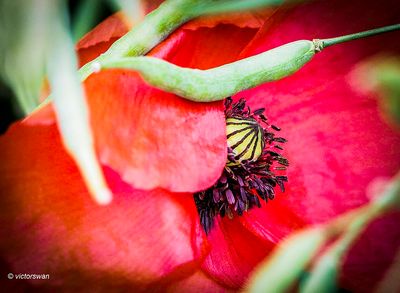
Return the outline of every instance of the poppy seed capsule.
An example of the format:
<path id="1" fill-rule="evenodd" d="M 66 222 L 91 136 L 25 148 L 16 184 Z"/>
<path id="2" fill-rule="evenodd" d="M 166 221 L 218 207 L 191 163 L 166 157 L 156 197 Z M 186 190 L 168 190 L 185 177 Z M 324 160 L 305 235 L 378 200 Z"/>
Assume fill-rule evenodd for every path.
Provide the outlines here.
<path id="1" fill-rule="evenodd" d="M 275 187 L 279 187 L 283 193 L 285 189 L 284 185 L 288 178 L 283 174 L 290 162 L 279 153 L 283 149 L 281 144 L 287 142 L 284 138 L 276 135 L 280 128 L 270 123 L 264 113 L 264 108 L 253 111 L 246 105 L 246 101 L 241 99 L 235 103 L 228 97 L 225 101 L 225 109 L 227 136 L 227 163 L 219 179 L 209 189 L 194 193 L 194 199 L 201 223 L 206 233 L 210 232 L 214 224 L 214 219 L 218 216 L 231 218 L 236 215 L 240 216 L 253 207 L 261 207 L 261 200 L 267 202 L 275 198 Z"/>
<path id="2" fill-rule="evenodd" d="M 229 157 L 228 160 L 227 165 L 233 165 L 241 162 L 245 160 L 250 161 L 256 161 L 261 155 L 265 144 L 264 141 L 264 135 L 262 127 L 258 123 L 257 121 L 251 118 L 246 119 L 238 117 L 232 117 L 227 119 L 227 124 L 226 128 L 227 132 L 227 142 L 228 146 L 232 151 L 235 156 L 233 160 Z"/>

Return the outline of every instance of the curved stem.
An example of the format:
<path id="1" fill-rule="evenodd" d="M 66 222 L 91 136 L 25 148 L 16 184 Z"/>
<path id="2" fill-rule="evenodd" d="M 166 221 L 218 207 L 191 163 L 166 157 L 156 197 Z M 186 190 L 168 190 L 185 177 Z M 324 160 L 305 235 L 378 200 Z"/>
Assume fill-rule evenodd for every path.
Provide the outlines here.
<path id="1" fill-rule="evenodd" d="M 129 32 L 114 43 L 106 52 L 82 67 L 78 72 L 82 82 L 93 73 L 93 69 L 92 65 L 97 62 L 101 62 L 117 58 L 141 56 L 144 55 L 158 44 L 180 26 L 190 20 L 199 16 L 212 13 L 228 11 L 238 11 L 258 7 L 280 5 L 284 0 L 253 0 L 245 1 L 227 0 L 223 1 L 207 0 L 166 0 L 160 6 L 145 17 L 144 21 L 135 27 Z"/>
<path id="2" fill-rule="evenodd" d="M 305 40 L 295 41 L 262 53 L 234 62 L 210 69 L 204 70 L 186 68 L 178 66 L 161 59 L 150 57 L 129 57 L 114 59 L 104 62 L 93 63 L 93 71 L 112 68 L 129 69 L 134 70 L 139 72 L 144 80 L 151 85 L 167 92 L 171 92 L 184 98 L 197 102 L 209 102 L 221 100 L 238 92 L 247 89 L 257 86 L 266 82 L 277 80 L 290 75 L 297 71 L 315 55 L 315 49 L 314 44 L 310 41 Z"/>
<path id="3" fill-rule="evenodd" d="M 81 81 L 84 81 L 87 77 L 93 73 L 92 68 L 92 63 L 115 58 L 130 56 L 140 56 L 145 54 L 160 42 L 174 30 L 181 25 L 190 19 L 196 16 L 191 13 L 185 8 L 191 5 L 195 5 L 199 0 L 169 0 L 164 2 L 156 9 L 145 17 L 144 21 L 135 27 L 125 35 L 112 44 L 112 45 L 106 52 L 90 62 L 86 64 L 79 69 L 79 74 Z"/>

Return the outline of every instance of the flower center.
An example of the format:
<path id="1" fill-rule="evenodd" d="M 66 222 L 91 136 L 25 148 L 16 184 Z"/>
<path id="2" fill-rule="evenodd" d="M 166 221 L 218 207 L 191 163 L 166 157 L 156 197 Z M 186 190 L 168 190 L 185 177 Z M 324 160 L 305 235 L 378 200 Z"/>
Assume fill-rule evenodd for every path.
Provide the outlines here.
<path id="1" fill-rule="evenodd" d="M 206 190 L 194 194 L 194 199 L 200 218 L 200 223 L 208 235 L 214 223 L 214 218 L 219 215 L 223 218 L 226 214 L 230 219 L 235 215 L 239 215 L 255 206 L 261 207 L 260 198 L 265 201 L 272 200 L 275 195 L 274 187 L 278 186 L 284 192 L 284 184 L 287 180 L 287 176 L 274 174 L 274 171 L 284 172 L 289 164 L 287 160 L 278 153 L 282 148 L 281 144 L 287 142 L 284 138 L 275 136 L 275 132 L 281 130 L 276 126 L 269 124 L 264 114 L 264 109 L 259 109 L 251 113 L 243 98 L 233 105 L 232 99 L 228 98 L 225 102 L 225 112 L 227 124 L 227 134 L 228 156 L 226 165 L 221 176 L 213 186 Z"/>

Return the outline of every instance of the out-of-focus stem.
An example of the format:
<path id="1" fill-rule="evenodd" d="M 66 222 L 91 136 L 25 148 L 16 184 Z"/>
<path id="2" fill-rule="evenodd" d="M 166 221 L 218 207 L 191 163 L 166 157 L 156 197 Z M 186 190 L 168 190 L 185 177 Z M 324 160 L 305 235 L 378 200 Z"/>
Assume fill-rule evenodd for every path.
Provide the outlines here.
<path id="1" fill-rule="evenodd" d="M 78 76 L 76 75 L 77 61 L 72 40 L 66 29 L 60 17 L 55 17 L 51 31 L 53 35 L 52 46 L 49 51 L 47 63 L 48 78 L 51 86 L 57 120 L 60 130 L 63 143 L 67 151 L 75 161 L 79 169 L 91 195 L 98 204 L 108 204 L 111 200 L 111 193 L 108 188 L 99 163 L 96 156 L 89 119 L 88 109 L 84 95 Z M 62 11 L 56 1 L 48 1 L 49 5 L 53 5 L 55 11 L 54 15 L 61 15 Z"/>
<path id="2" fill-rule="evenodd" d="M 339 222 L 338 219 L 330 225 L 336 225 L 334 230 L 328 230 L 333 226 L 327 225 L 327 231 L 340 232 L 341 229 L 345 230 L 344 234 L 320 257 L 313 269 L 311 276 L 306 282 L 301 292 L 308 293 L 326 291 L 328 284 L 333 289 L 337 276 L 337 272 L 344 256 L 351 246 L 374 219 L 388 211 L 395 208 L 399 208 L 400 204 L 400 172 L 387 187 L 383 195 L 376 200 L 365 207 L 360 208 L 355 211 L 351 212 L 352 217 L 352 221 L 348 221 L 346 225 L 344 221 Z M 337 226 L 338 223 L 342 223 L 341 227 Z M 333 233 L 331 237 L 335 236 Z"/>
<path id="3" fill-rule="evenodd" d="M 400 208 L 400 173 L 393 178 L 381 197 L 371 203 L 349 212 L 328 223 L 319 225 L 296 233 L 285 239 L 253 274 L 246 288 L 246 292 L 286 292 L 291 289 L 298 280 L 302 272 L 304 272 L 312 260 L 318 253 L 325 243 L 343 233 L 340 239 L 329 248 L 319 259 L 310 275 L 305 281 L 304 285 L 300 287 L 300 292 L 305 293 L 312 292 L 330 292 L 335 290 L 337 271 L 343 256 L 347 251 L 350 246 L 358 237 L 370 222 L 380 215 L 395 208 Z M 290 270 L 286 269 L 290 266 Z M 394 270 L 398 270 L 397 266 Z"/>

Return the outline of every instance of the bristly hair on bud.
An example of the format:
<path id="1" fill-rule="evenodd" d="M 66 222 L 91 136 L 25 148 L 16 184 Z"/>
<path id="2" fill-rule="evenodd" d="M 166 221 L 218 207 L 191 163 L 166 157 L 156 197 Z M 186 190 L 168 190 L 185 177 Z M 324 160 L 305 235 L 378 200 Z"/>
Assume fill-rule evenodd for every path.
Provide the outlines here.
<path id="1" fill-rule="evenodd" d="M 243 98 L 234 104 L 231 98 L 226 98 L 225 103 L 225 112 L 227 124 L 227 135 L 228 155 L 226 165 L 219 179 L 214 185 L 206 190 L 194 194 L 194 199 L 199 215 L 201 224 L 207 235 L 214 225 L 215 216 L 234 218 L 235 214 L 241 216 L 246 211 L 256 206 L 261 207 L 260 199 L 267 202 L 275 197 L 274 187 L 278 186 L 284 192 L 284 183 L 288 181 L 286 176 L 274 174 L 273 170 L 281 172 L 286 170 L 289 165 L 289 161 L 278 153 L 283 149 L 281 145 L 287 140 L 274 134 L 280 131 L 280 128 L 269 123 L 267 118 L 264 114 L 265 109 L 258 109 L 252 112 Z"/>

